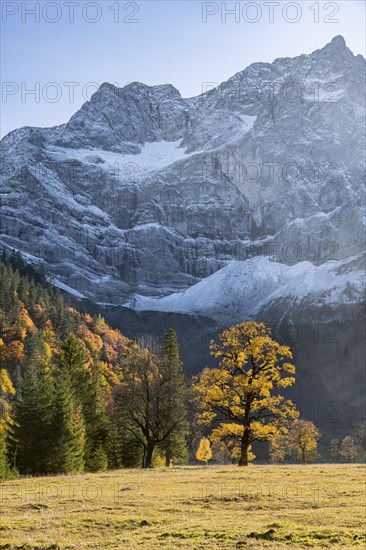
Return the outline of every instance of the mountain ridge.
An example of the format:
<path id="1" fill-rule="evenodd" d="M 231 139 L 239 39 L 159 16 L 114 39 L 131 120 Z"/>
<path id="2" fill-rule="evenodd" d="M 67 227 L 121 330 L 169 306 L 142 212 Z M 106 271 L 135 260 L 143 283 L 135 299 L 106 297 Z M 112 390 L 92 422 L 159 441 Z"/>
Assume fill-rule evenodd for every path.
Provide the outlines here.
<path id="1" fill-rule="evenodd" d="M 1 141 L 4 175 L 2 179 L 3 245 L 18 249 L 31 261 L 45 264 L 61 283 L 92 300 L 123 305 L 135 293 L 161 296 L 188 288 L 235 261 L 273 254 L 273 250 L 297 247 L 299 260 L 320 263 L 329 259 L 340 260 L 360 250 L 364 228 L 362 175 L 363 171 L 361 144 L 364 133 L 362 122 L 364 82 L 359 70 L 366 60 L 351 53 L 342 37 L 338 36 L 321 49 L 292 58 L 277 58 L 271 63 L 253 63 L 216 88 L 187 100 L 170 84 L 147 86 L 141 83 L 131 83 L 121 89 L 105 82 L 65 125 L 45 129 L 24 127 L 9 134 Z M 289 264 L 288 254 L 281 253 L 273 259 Z M 25 207 L 17 209 L 19 200 Z M 322 249 L 314 254 L 315 245 Z"/>

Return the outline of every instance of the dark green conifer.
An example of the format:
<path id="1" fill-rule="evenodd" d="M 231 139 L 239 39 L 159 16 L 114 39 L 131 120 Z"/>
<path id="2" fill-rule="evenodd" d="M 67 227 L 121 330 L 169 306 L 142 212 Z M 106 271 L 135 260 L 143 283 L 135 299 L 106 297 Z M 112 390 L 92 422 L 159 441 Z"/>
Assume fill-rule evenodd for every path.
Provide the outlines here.
<path id="1" fill-rule="evenodd" d="M 7 454 L 7 448 L 5 434 L 0 432 L 0 481 L 8 479 L 11 477 L 11 472 L 10 465 Z"/>
<path id="2" fill-rule="evenodd" d="M 171 327 L 164 336 L 161 355 L 165 374 L 164 399 L 163 399 L 166 416 L 170 425 L 175 425 L 167 438 L 163 442 L 161 447 L 165 454 L 166 467 L 170 466 L 172 461 L 186 462 L 188 459 L 188 449 L 186 440 L 188 429 L 186 400 L 187 390 L 186 383 L 183 369 L 179 354 L 179 347 L 176 332 Z"/>
<path id="3" fill-rule="evenodd" d="M 54 397 L 52 377 L 48 369 L 41 365 L 31 365 L 23 379 L 15 400 L 12 422 L 9 428 L 9 450 L 13 462 L 13 466 L 23 473 L 32 475 L 39 474 L 47 474 L 53 471 L 52 441 L 53 401 Z"/>
<path id="4" fill-rule="evenodd" d="M 81 407 L 75 396 L 73 384 L 70 374 L 66 370 L 57 372 L 56 379 L 55 404 L 53 424 L 54 446 L 54 470 L 58 473 L 76 473 L 84 470 L 85 425 Z"/>

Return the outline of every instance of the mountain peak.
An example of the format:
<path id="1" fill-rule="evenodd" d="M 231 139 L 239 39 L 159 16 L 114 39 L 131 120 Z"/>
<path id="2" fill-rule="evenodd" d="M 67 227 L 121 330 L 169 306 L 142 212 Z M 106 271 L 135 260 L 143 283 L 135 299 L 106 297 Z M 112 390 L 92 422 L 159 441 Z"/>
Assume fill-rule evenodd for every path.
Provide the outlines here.
<path id="1" fill-rule="evenodd" d="M 323 56 L 325 54 L 326 58 L 331 59 L 338 64 L 341 62 L 348 64 L 350 60 L 354 56 L 353 52 L 349 49 L 343 36 L 337 35 L 322 48 L 313 53 L 319 53 Z"/>
<path id="2" fill-rule="evenodd" d="M 347 47 L 346 42 L 343 36 L 341 35 L 337 35 L 331 40 L 330 44 L 339 48 L 345 48 Z"/>

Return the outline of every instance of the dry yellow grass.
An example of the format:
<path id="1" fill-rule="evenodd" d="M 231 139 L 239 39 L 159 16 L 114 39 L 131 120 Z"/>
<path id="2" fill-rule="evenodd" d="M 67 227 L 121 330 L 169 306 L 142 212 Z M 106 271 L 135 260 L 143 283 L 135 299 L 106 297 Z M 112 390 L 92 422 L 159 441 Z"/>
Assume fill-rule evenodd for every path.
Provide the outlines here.
<path id="1" fill-rule="evenodd" d="M 233 466 L 184 467 L 149 471 L 127 470 L 102 474 L 25 479 L 1 484 L 0 549 L 56 549 L 176 549 L 299 548 L 334 548 L 366 547 L 364 465 L 254 466 L 241 469 Z"/>

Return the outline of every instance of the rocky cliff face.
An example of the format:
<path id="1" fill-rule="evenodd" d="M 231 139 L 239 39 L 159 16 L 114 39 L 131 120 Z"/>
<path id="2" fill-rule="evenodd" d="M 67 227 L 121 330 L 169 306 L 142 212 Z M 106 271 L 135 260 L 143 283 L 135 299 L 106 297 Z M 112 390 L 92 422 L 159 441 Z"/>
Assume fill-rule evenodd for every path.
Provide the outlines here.
<path id="1" fill-rule="evenodd" d="M 2 166 L 2 242 L 21 251 L 32 261 L 43 262 L 60 282 L 94 301 L 123 304 L 136 295 L 161 296 L 190 287 L 221 269 L 231 262 L 261 256 L 290 265 L 306 260 L 315 265 L 346 258 L 360 252 L 363 243 L 364 103 L 364 58 L 353 55 L 340 36 L 322 49 L 293 59 L 277 59 L 271 64 L 255 63 L 214 90 L 195 98 L 184 100 L 172 85 L 149 87 L 135 82 L 121 89 L 105 83 L 67 124 L 54 128 L 22 128 L 10 133 L 1 142 Z"/>

